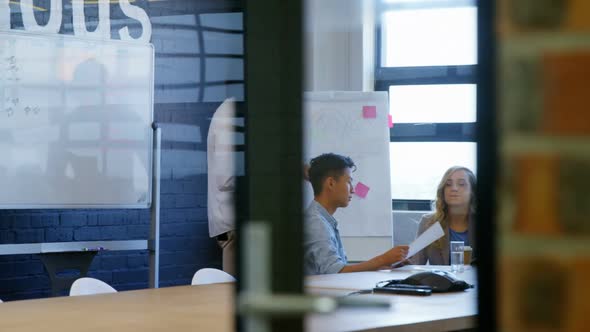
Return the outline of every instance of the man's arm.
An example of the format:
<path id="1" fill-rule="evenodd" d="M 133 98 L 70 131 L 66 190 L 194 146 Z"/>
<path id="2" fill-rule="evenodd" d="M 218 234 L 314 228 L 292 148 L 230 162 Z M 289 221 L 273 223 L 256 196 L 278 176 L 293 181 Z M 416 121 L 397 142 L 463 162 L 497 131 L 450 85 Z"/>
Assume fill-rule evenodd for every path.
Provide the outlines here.
<path id="1" fill-rule="evenodd" d="M 406 257 L 410 246 L 402 245 L 404 246 L 397 246 L 389 250 L 383 254 L 375 257 L 367 261 L 356 264 L 349 264 L 344 266 L 339 272 L 340 273 L 354 272 L 373 271 L 377 270 L 386 266 L 390 266 L 395 263 L 403 261 Z"/>

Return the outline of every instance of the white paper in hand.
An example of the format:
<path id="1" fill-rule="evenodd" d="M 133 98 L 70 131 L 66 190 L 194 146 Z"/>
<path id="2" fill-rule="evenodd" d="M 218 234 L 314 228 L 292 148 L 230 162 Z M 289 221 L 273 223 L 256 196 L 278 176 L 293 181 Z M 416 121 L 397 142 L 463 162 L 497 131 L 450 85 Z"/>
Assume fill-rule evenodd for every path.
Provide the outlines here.
<path id="1" fill-rule="evenodd" d="M 439 222 L 436 222 L 413 241 L 409 246 L 409 250 L 406 259 L 411 257 L 444 235 L 444 232 Z"/>

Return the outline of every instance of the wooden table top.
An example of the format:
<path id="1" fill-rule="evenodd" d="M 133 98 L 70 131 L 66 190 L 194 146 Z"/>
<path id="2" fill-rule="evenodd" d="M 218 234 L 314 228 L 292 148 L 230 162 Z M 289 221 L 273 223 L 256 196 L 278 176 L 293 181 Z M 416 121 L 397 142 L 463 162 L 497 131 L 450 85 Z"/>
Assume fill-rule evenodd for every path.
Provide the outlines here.
<path id="1" fill-rule="evenodd" d="M 13 332 L 34 331 L 62 332 L 151 331 L 217 331 L 228 332 L 234 330 L 234 284 L 214 284 L 199 286 L 182 286 L 121 292 L 113 294 L 54 298 L 8 302 L 0 304 L 0 330 Z M 477 294 L 475 288 L 461 293 L 435 294 L 425 297 L 402 295 L 356 295 L 352 296 L 377 297 L 388 299 L 392 305 L 390 309 L 360 308 L 341 309 L 331 314 L 311 314 L 306 317 L 305 324 L 308 331 L 356 331 L 367 330 L 390 331 L 436 331 L 465 329 L 475 327 L 477 311 Z M 405 267 L 391 272 L 381 271 L 316 276 L 306 278 L 307 293 L 335 296 L 345 295 L 355 290 L 372 288 L 377 281 L 401 278 L 421 270 L 417 267 Z M 475 271 L 471 270 L 457 276 L 471 283 L 475 282 Z"/>
<path id="2" fill-rule="evenodd" d="M 149 331 L 234 331 L 233 314 L 233 300 L 234 286 L 230 284 L 214 284 L 201 286 L 182 286 L 121 292 L 117 293 L 86 296 L 50 298 L 44 299 L 7 302 L 0 304 L 0 330 L 15 332 L 28 331 L 68 332 Z"/>

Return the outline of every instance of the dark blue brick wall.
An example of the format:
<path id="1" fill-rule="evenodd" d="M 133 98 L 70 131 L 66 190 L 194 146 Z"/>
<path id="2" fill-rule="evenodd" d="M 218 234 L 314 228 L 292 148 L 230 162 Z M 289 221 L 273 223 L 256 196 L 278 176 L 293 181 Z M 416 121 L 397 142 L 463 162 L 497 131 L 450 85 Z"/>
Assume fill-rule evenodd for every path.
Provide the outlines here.
<path id="1" fill-rule="evenodd" d="M 206 32 L 194 18 L 207 15 L 205 22 L 215 21 L 212 13 L 234 12 L 220 21 L 230 22 L 233 27 L 234 44 L 226 46 L 232 50 L 243 49 L 243 35 L 234 28 L 242 25 L 241 2 L 220 0 L 151 2 L 140 0 L 135 3 L 146 10 L 152 21 L 153 34 L 152 39 L 156 52 L 155 85 L 155 120 L 163 125 L 163 138 L 161 189 L 160 286 L 189 284 L 194 272 L 201 267 L 221 267 L 221 251 L 208 235 L 207 210 L 206 138 L 211 116 L 221 101 L 232 95 L 240 100 L 243 96 L 243 83 L 235 81 L 236 73 L 227 67 L 205 67 L 203 45 L 199 45 L 199 34 Z M 0 210 L 0 244 L 19 243 L 144 239 L 149 236 L 150 210 Z M 0 255 L 0 299 L 7 301 L 50 296 L 49 279 L 38 255 Z M 90 267 L 89 276 L 103 280 L 120 291 L 147 287 L 149 257 L 147 251 L 105 251 L 97 254 Z M 114 40 L 118 38 L 116 32 L 122 25 L 135 24 L 127 19 L 116 5 L 111 5 L 111 19 Z M 232 82 L 204 82 L 206 71 L 216 71 L 231 78 Z M 178 137 L 175 132 L 179 125 L 194 129 L 192 137 Z M 22 29 L 20 14 L 13 12 L 11 23 L 13 29 Z M 90 6 L 86 13 L 90 22 L 97 16 L 94 8 Z M 72 34 L 70 24 L 63 23 L 61 33 Z M 64 22 L 71 17 L 71 9 L 64 7 Z M 130 27 L 132 36 L 137 34 L 139 25 Z M 230 60 L 243 59 L 242 54 L 233 54 Z M 196 23 L 192 26 L 186 23 L 191 21 Z M 239 69 L 237 75 L 244 75 Z"/>

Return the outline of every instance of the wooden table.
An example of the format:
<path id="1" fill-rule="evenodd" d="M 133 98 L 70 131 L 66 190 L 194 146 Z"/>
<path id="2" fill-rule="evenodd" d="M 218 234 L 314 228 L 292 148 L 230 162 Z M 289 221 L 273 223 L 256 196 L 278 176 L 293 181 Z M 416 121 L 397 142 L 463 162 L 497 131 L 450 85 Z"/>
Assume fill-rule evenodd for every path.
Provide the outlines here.
<path id="1" fill-rule="evenodd" d="M 200 286 L 184 286 L 121 292 L 113 294 L 53 298 L 0 303 L 0 331 L 23 332 L 47 331 L 52 332 L 79 332 L 140 331 L 144 332 L 155 331 L 225 331 L 229 332 L 234 330 L 233 315 L 233 284 L 215 284 Z"/>
<path id="2" fill-rule="evenodd" d="M 138 331 L 228 331 L 234 331 L 233 284 L 216 284 L 199 286 L 184 286 L 121 292 L 114 294 L 54 298 L 0 303 L 0 331 L 20 332 L 25 331 L 73 332 Z M 476 307 L 476 291 L 472 289 L 462 293 L 438 294 L 426 297 L 394 295 L 353 295 L 386 298 L 393 304 L 390 309 L 359 308 L 351 309 L 341 309 L 334 313 L 325 315 L 312 314 L 307 316 L 305 323 L 308 331 L 360 331 L 364 330 L 383 331 L 438 331 L 463 329 L 475 327 Z M 402 278 L 419 271 L 414 267 L 406 267 L 390 272 L 368 272 L 317 276 L 306 278 L 308 293 L 339 296 L 359 289 L 372 288 L 377 281 Z M 475 272 L 471 270 L 458 276 L 472 284 L 475 280 Z"/>

